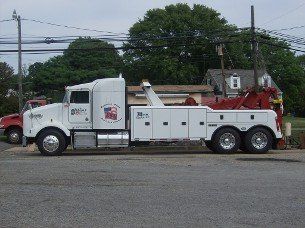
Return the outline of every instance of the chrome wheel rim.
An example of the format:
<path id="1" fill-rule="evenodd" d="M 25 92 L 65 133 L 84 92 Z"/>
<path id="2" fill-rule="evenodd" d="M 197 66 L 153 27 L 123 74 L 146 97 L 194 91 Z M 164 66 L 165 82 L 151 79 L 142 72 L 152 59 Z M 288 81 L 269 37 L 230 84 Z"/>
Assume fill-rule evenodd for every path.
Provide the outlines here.
<path id="1" fill-rule="evenodd" d="M 220 140 L 220 145 L 223 149 L 228 150 L 232 149 L 235 146 L 236 142 L 235 136 L 231 133 L 223 133 L 225 134 L 221 135 Z"/>
<path id="2" fill-rule="evenodd" d="M 18 142 L 19 140 L 19 134 L 17 132 L 13 132 L 9 135 L 10 141 L 14 142 Z"/>
<path id="3" fill-rule="evenodd" d="M 49 135 L 45 137 L 43 141 L 43 147 L 46 151 L 51 152 L 53 152 L 57 150 L 59 146 L 59 141 L 57 137 L 52 135 Z"/>
<path id="4" fill-rule="evenodd" d="M 258 132 L 256 133 L 252 136 L 251 141 L 252 144 L 255 149 L 262 149 L 266 147 L 268 143 L 268 140 L 267 135 L 262 132 Z"/>

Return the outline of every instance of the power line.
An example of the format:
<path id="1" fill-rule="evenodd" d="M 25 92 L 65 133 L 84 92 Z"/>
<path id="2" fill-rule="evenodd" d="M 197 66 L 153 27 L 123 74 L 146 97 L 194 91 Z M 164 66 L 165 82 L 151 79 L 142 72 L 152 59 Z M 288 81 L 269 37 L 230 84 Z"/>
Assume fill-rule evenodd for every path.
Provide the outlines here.
<path id="1" fill-rule="evenodd" d="M 15 19 L 3 19 L 5 20 L 0 20 L 0 23 L 3 22 L 13 21 Z"/>
<path id="2" fill-rule="evenodd" d="M 191 36 L 174 36 L 160 37 L 156 37 L 129 39 L 104 38 L 84 39 L 83 42 L 89 43 L 98 42 L 101 40 L 116 42 L 125 42 L 123 41 L 129 42 L 130 45 L 122 47 L 118 47 L 117 50 L 139 49 L 141 48 L 157 48 L 154 46 L 160 46 L 160 42 L 158 45 L 152 45 L 152 43 L 146 41 L 161 41 L 161 40 L 165 41 L 162 47 L 170 47 L 179 44 L 178 46 L 193 46 L 200 45 L 201 38 L 212 43 L 218 43 L 222 42 L 223 38 L 239 38 L 237 37 L 246 33 L 236 33 L 234 34 L 228 34 L 221 38 L 217 36 L 217 40 L 214 36 L 209 37 L 210 34 L 206 34 Z M 74 39 L 63 39 L 59 40 L 49 39 L 40 40 L 32 39 L 26 39 L 21 43 L 26 45 L 35 44 L 61 44 L 70 43 L 76 40 Z M 12 41 L 0 40 L 0 44 L 16 44 L 16 41 Z M 61 52 L 67 49 L 60 49 Z M 6 53 L 7 51 L 2 50 Z M 237 42 L 236 40 L 233 42 Z M 145 41 L 144 43 L 141 41 Z M 50 50 L 52 49 L 47 49 Z M 12 52 L 14 51 L 9 51 Z"/>
<path id="3" fill-rule="evenodd" d="M 72 26 L 65 25 L 61 24 L 52 23 L 38 20 L 32 19 L 22 18 L 22 20 L 30 21 L 42 24 L 46 24 L 54 26 L 61 27 L 69 28 L 78 30 L 89 31 L 97 32 L 101 33 L 116 34 L 116 35 L 121 34 L 128 35 L 125 33 L 117 33 L 106 31 L 94 29 L 83 28 Z"/>
<path id="4" fill-rule="evenodd" d="M 287 31 L 296 29 L 305 28 L 305 25 L 300 25 L 302 26 L 297 26 L 285 28 L 280 29 L 270 30 L 271 31 Z"/>
<path id="5" fill-rule="evenodd" d="M 91 36 L 81 36 L 83 35 L 75 36 L 47 36 L 41 37 L 43 36 L 39 36 L 29 37 L 33 39 L 31 40 L 26 39 L 26 42 L 56 43 L 63 42 L 71 42 L 75 40 L 74 38 L 84 37 L 88 37 L 93 38 L 92 40 L 88 40 L 88 42 L 94 42 L 95 39 L 120 42 L 127 41 L 131 42 L 147 40 L 147 41 L 158 40 L 162 40 L 182 38 L 210 38 L 214 36 L 237 36 L 241 34 L 235 32 L 242 31 L 249 28 L 227 28 L 229 29 L 217 30 L 208 31 L 202 30 L 191 30 L 193 31 L 188 30 L 177 33 L 173 35 L 167 35 L 165 36 L 161 34 L 159 35 L 147 35 L 137 36 L 131 35 L 125 36 L 113 35 Z M 16 41 L 9 41 L 13 38 L 0 38 L 3 45 L 4 44 L 15 44 Z M 42 38 L 44 40 L 39 40 L 38 38 Z M 66 39 L 60 39 L 64 37 Z"/>
<path id="6" fill-rule="evenodd" d="M 183 43 L 183 44 L 164 45 L 160 45 L 140 46 L 130 46 L 110 47 L 90 48 L 79 48 L 63 49 L 65 48 L 57 49 L 25 49 L 21 51 L 24 52 L 37 52 L 45 51 L 43 52 L 52 51 L 89 51 L 96 50 L 101 51 L 118 50 L 147 49 L 165 48 L 176 47 L 180 47 L 197 46 L 201 44 L 199 43 Z M 227 40 L 229 41 L 224 40 L 222 41 L 217 41 L 209 42 L 209 44 L 229 43 L 238 43 L 243 42 L 245 41 L 237 40 L 233 41 Z M 6 52 L 8 53 L 12 52 L 16 52 L 19 50 L 11 49 L 2 49 L 0 52 Z"/>
<path id="7" fill-rule="evenodd" d="M 287 34 L 278 32 L 279 31 L 271 30 L 270 30 L 258 28 L 258 30 L 263 32 L 266 33 L 276 34 L 277 35 L 289 37 L 297 39 L 305 39 L 305 37 L 300 37 Z"/>
<path id="8" fill-rule="evenodd" d="M 297 48 L 293 47 L 285 46 L 278 44 L 270 43 L 265 41 L 261 41 L 259 42 L 267 45 L 281 48 L 289 50 L 297 51 L 300 52 L 305 53 L 305 50 L 299 49 L 299 47 L 295 47 Z"/>
<path id="9" fill-rule="evenodd" d="M 303 2 L 303 3 L 296 7 L 290 10 L 289 10 L 285 13 L 271 19 L 262 24 L 263 25 L 265 25 L 269 23 L 279 19 L 297 10 L 303 6 L 305 5 L 305 2 Z"/>
<path id="10" fill-rule="evenodd" d="M 299 37 L 286 34 L 280 33 L 278 32 L 260 29 L 263 33 L 269 33 L 267 34 L 271 37 L 269 38 L 274 38 L 287 43 L 292 43 L 300 45 L 305 45 L 305 37 Z M 265 39 L 269 39 L 266 37 L 266 38 L 262 36 L 261 37 L 261 38 Z"/>
<path id="11" fill-rule="evenodd" d="M 130 42 L 143 41 L 162 41 L 160 40 L 169 41 L 183 39 L 201 39 L 199 38 L 212 39 L 204 35 L 198 35 L 194 36 L 175 36 L 148 38 L 119 38 L 107 38 L 103 37 L 91 39 L 83 40 L 84 43 L 90 43 L 102 41 L 115 42 L 122 42 L 126 41 Z M 23 44 L 47 44 L 66 43 L 70 43 L 78 39 L 58 39 L 58 40 L 50 38 L 47 38 L 43 40 L 29 40 L 25 39 L 22 43 Z M 7 41 L 2 39 L 2 41 L 0 38 L 0 44 L 17 44 L 17 42 L 15 41 Z M 227 35 L 227 37 L 231 37 L 238 36 L 238 34 L 233 34 L 235 35 Z"/>

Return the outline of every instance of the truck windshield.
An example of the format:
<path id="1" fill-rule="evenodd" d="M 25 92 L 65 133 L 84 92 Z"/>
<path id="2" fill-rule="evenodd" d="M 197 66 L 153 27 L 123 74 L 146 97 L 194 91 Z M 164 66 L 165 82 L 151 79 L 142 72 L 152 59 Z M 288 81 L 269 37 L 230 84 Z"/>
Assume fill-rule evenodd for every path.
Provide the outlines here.
<path id="1" fill-rule="evenodd" d="M 30 104 L 27 102 L 24 106 L 21 112 L 22 113 L 23 113 L 30 109 L 30 105 L 29 107 Z"/>
<path id="2" fill-rule="evenodd" d="M 66 90 L 65 95 L 63 99 L 62 103 L 67 103 L 68 101 L 68 92 Z"/>

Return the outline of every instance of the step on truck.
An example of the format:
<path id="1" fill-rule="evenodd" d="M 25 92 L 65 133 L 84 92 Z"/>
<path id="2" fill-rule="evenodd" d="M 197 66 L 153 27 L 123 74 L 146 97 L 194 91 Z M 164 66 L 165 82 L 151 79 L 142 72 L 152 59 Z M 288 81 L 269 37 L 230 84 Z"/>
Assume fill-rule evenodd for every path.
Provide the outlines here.
<path id="1" fill-rule="evenodd" d="M 23 145 L 25 146 L 30 143 L 36 143 L 40 152 L 44 155 L 60 155 L 70 144 L 73 149 L 96 148 L 122 148 L 150 142 L 204 141 L 208 148 L 215 152 L 222 153 L 233 153 L 239 149 L 254 153 L 266 153 L 282 136 L 276 113 L 272 110 L 214 110 L 206 106 L 165 106 L 152 89 L 148 81 L 143 81 L 141 86 L 148 101 L 149 106 L 134 106 L 128 107 L 126 87 L 124 78 L 115 78 L 99 79 L 89 83 L 66 87 L 66 93 L 62 103 L 52 104 L 29 110 L 24 113 L 23 132 L 24 130 Z"/>

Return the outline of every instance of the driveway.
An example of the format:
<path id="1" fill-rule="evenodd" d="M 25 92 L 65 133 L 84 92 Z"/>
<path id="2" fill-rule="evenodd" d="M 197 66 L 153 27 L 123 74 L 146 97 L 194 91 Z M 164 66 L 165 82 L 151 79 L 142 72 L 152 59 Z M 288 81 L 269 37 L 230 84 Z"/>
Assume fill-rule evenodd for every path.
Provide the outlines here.
<path id="1" fill-rule="evenodd" d="M 305 151 L 278 151 L 263 155 L 240 154 L 226 155 L 211 154 L 207 151 L 162 152 L 156 151 L 145 152 L 97 151 L 71 152 L 59 157 L 44 157 L 37 153 L 7 151 L 0 153 L 0 216 L 1 226 L 8 227 L 140 227 L 200 227 L 204 226 L 237 227 L 257 226 L 262 227 L 305 227 Z"/>
<path id="2" fill-rule="evenodd" d="M 16 145 L 14 145 L 9 144 L 3 141 L 0 141 L 0 152 L 8 149 L 14 147 L 16 147 Z M 19 145 L 17 145 L 17 146 L 21 146 Z"/>

